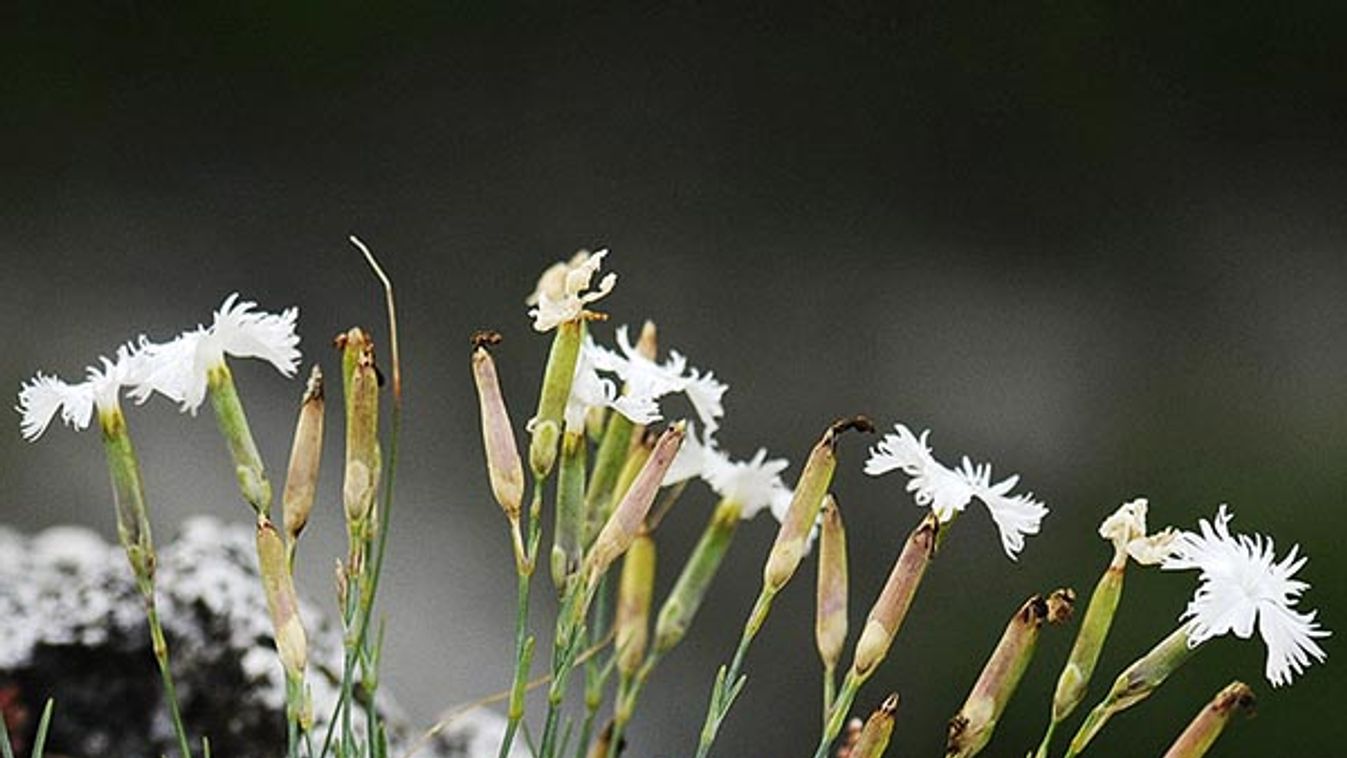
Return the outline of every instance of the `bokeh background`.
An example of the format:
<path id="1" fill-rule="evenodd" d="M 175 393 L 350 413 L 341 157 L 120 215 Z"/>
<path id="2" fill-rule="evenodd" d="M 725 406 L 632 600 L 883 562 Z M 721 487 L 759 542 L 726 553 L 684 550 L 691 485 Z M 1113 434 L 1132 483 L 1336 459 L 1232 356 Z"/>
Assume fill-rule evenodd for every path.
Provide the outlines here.
<path id="1" fill-rule="evenodd" d="M 930 573 L 892 655 L 858 701 L 869 709 L 892 688 L 903 692 L 895 754 L 932 754 L 1011 612 L 1029 594 L 1065 584 L 1087 593 L 1109 555 L 1094 528 L 1123 499 L 1150 496 L 1154 521 L 1189 525 L 1229 501 L 1239 526 L 1308 552 L 1306 603 L 1334 630 L 1343 628 L 1347 471 L 1347 88 L 1340 73 L 1347 19 L 1340 4 L 1018 3 L 961 8 L 935 3 L 822 2 L 811 7 L 572 3 L 529 9 L 473 3 L 202 4 L 127 2 L 11 4 L 0 13 L 0 247 L 4 263 L 0 384 L 13 390 L 38 367 L 71 376 L 137 330 L 161 339 L 201 320 L 234 289 L 271 307 L 299 304 L 306 359 L 334 363 L 327 339 L 353 322 L 382 326 L 380 295 L 345 235 L 362 234 L 397 280 L 403 316 L 408 417 L 388 587 L 387 684 L 418 719 L 507 685 L 514 583 L 506 529 L 484 481 L 466 338 L 480 326 L 504 331 L 503 380 L 517 420 L 529 416 L 548 340 L 530 331 L 522 301 L 544 265 L 581 247 L 608 246 L 621 284 L 603 304 L 618 323 L 657 319 L 663 339 L 731 383 L 721 444 L 742 457 L 763 446 L 798 463 L 828 420 L 852 411 L 932 429 L 936 452 L 951 463 L 964 452 L 1020 474 L 1053 512 L 1016 564 L 1007 562 L 984 512 L 963 518 Z M 1216 640 L 1146 704 L 1118 719 L 1097 746 L 1099 756 L 1156 755 L 1211 694 L 1237 676 L 1262 695 L 1260 718 L 1237 725 L 1213 755 L 1339 755 L 1347 732 L 1337 710 L 1347 693 L 1335 636 L 1328 662 L 1277 692 L 1262 678 L 1262 643 Z M 633 756 L 689 754 L 716 665 L 730 654 L 774 529 L 762 519 L 745 525 L 697 627 L 651 683 L 631 733 Z M 722 734 L 722 755 L 805 755 L 816 739 L 818 670 L 812 641 L 812 562 L 783 596 L 749 662 L 750 683 Z M 94 438 L 54 428 L 35 446 L 20 441 L 16 420 L 0 438 L 1 520 L 29 530 L 72 521 L 114 534 L 103 460 Z M 133 413 L 161 541 L 193 512 L 247 522 L 209 413 L 193 421 L 159 401 Z M 846 439 L 837 490 L 852 536 L 852 627 L 857 630 L 906 532 L 920 518 L 898 478 L 863 477 L 864 440 Z M 1096 687 L 1174 626 L 1196 577 L 1134 570 Z M 988 752 L 1018 756 L 1037 742 L 1072 630 L 1051 630 Z M 299 387 L 256 365 L 235 369 L 270 468 L 282 470 Z M 342 550 L 337 469 L 330 466 L 302 570 L 307 593 L 328 598 L 331 557 Z M 714 502 L 697 486 L 661 530 L 661 598 Z"/>

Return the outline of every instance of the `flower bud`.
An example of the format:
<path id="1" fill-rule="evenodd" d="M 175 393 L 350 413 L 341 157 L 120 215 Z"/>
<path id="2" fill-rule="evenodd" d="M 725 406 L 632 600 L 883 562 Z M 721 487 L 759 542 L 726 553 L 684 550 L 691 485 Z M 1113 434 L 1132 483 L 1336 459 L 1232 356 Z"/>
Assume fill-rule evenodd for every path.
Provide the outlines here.
<path id="1" fill-rule="evenodd" d="M 1076 594 L 1070 589 L 1058 589 L 1045 599 L 1040 596 L 1031 597 L 1012 618 L 959 713 L 950 721 L 946 753 L 948 757 L 967 758 L 980 752 L 990 739 L 997 722 L 1017 687 L 1032 658 L 1043 622 L 1059 623 L 1070 618 Z"/>
<path id="2" fill-rule="evenodd" d="M 278 653 L 288 679 L 295 681 L 302 680 L 307 660 L 307 646 L 306 637 L 299 614 L 299 604 L 292 577 L 288 568 L 284 543 L 274 526 L 269 520 L 263 518 L 258 521 L 256 538 L 260 572 L 270 615 L 272 619 Z"/>
<path id="3" fill-rule="evenodd" d="M 642 529 L 644 519 L 654 501 L 664 475 L 676 455 L 685 435 L 685 426 L 680 422 L 666 429 L 657 440 L 651 455 L 614 511 L 603 527 L 595 541 L 586 560 L 586 574 L 590 584 L 595 583 L 617 557 L 624 552 Z"/>
<path id="4" fill-rule="evenodd" d="M 1255 696 L 1251 689 L 1242 682 L 1235 681 L 1222 690 L 1195 718 L 1164 755 L 1164 758 L 1200 758 L 1205 755 L 1228 723 L 1232 714 L 1239 710 L 1251 716 L 1255 703 Z"/>
<path id="5" fill-rule="evenodd" d="M 221 359 L 219 363 L 210 366 L 207 372 L 207 378 L 211 402 L 215 412 L 218 426 L 225 440 L 234 465 L 238 484 L 245 499 L 259 516 L 268 516 L 271 508 L 272 490 L 228 365 Z"/>
<path id="6" fill-rule="evenodd" d="M 583 336 L 583 320 L 564 321 L 557 326 L 545 370 L 536 413 L 531 423 L 533 434 L 530 450 L 530 461 L 538 478 L 547 477 L 556 460 L 557 432 L 562 426 L 566 404 L 569 397 Z M 548 423 L 556 428 L 546 435 L 541 433 Z"/>
<path id="7" fill-rule="evenodd" d="M 873 433 L 874 427 L 864 415 L 848 419 L 841 419 L 831 425 L 813 449 L 803 468 L 793 493 L 792 499 L 764 568 L 764 586 L 771 592 L 779 591 L 790 579 L 797 569 L 807 550 L 809 536 L 813 529 L 824 497 L 830 487 L 836 464 L 836 440 L 838 435 L 850 428 Z"/>
<path id="8" fill-rule="evenodd" d="M 521 460 L 514 433 L 501 390 L 495 364 L 487 346 L 499 343 L 500 336 L 494 333 L 480 333 L 473 338 L 472 371 L 478 395 L 484 448 L 493 495 L 511 522 L 520 518 L 524 487 L 524 479 Z"/>
<path id="9" fill-rule="evenodd" d="M 825 497 L 822 514 L 818 571 L 816 616 L 816 643 L 826 670 L 831 671 L 841 656 L 847 635 L 848 575 L 846 540 L 843 523 L 835 500 L 830 493 Z"/>
<path id="10" fill-rule="evenodd" d="M 625 555 L 619 582 L 615 627 L 615 643 L 618 657 L 617 662 L 618 671 L 625 677 L 632 677 L 640 666 L 646 651 L 649 629 L 649 618 L 656 564 L 656 547 L 653 539 L 648 532 L 642 532 L 635 539 Z"/>
<path id="11" fill-rule="evenodd" d="M 888 747 L 893 729 L 895 713 L 899 704 L 899 697 L 896 692 L 890 694 L 880 706 L 869 717 L 862 728 L 858 739 L 848 754 L 848 758 L 881 758 Z"/>
<path id="12" fill-rule="evenodd" d="M 152 593 L 156 562 L 140 466 L 127 427 L 125 417 L 116 404 L 106 408 L 100 408 L 98 414 L 109 472 L 113 488 L 118 537 L 132 568 L 139 590 L 148 597 Z"/>
<path id="13" fill-rule="evenodd" d="M 282 502 L 284 524 L 291 546 L 295 543 L 308 522 L 315 498 L 322 448 L 324 416 L 323 376 L 319 367 L 314 364 L 304 393 L 294 435 Z"/>
<path id="14" fill-rule="evenodd" d="M 595 460 L 586 495 L 586 507 L 592 518 L 600 525 L 620 495 L 615 495 L 616 482 L 629 455 L 629 449 L 633 447 L 633 436 L 635 424 L 621 413 L 611 412 L 608 416 L 595 456 Z"/>
<path id="15" fill-rule="evenodd" d="M 1125 566 L 1125 561 L 1122 565 L 1111 563 L 1099 580 L 1088 604 L 1067 661 L 1059 677 L 1055 690 L 1052 708 L 1052 722 L 1061 722 L 1069 716 L 1084 698 L 1110 628 L 1122 592 Z"/>
<path id="16" fill-rule="evenodd" d="M 351 526 L 363 525 L 372 511 L 376 495 L 381 466 L 378 437 L 378 378 L 374 364 L 373 342 L 358 328 L 348 331 L 343 345 L 345 365 L 354 354 L 347 390 L 346 449 L 343 495 L 346 519 Z"/>
<path id="17" fill-rule="evenodd" d="M 582 556 L 585 521 L 584 502 L 586 443 L 583 431 L 565 431 L 562 442 L 561 463 L 558 477 L 557 502 L 551 565 L 552 578 L 558 591 L 565 588 L 570 577 L 579 570 Z"/>
<path id="18" fill-rule="evenodd" d="M 742 506 L 737 501 L 726 499 L 719 503 L 683 568 L 674 586 L 659 613 L 656 628 L 656 652 L 662 655 L 675 647 L 686 634 L 729 547 L 736 529 L 741 520 Z"/>
<path id="19" fill-rule="evenodd" d="M 938 518 L 934 513 L 928 513 L 907 540 L 878 598 L 870 611 L 855 650 L 851 673 L 861 681 L 867 679 L 886 655 L 891 644 L 909 609 L 917 589 L 934 554 L 940 526 Z"/>

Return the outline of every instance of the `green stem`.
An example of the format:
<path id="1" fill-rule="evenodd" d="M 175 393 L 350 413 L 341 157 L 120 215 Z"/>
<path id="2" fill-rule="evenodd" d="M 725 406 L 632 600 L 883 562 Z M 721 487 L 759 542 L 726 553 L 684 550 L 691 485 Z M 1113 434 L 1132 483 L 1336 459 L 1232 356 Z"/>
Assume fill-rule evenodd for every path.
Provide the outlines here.
<path id="1" fill-rule="evenodd" d="M 499 758 L 505 758 L 509 756 L 516 733 L 525 712 L 525 700 L 527 680 L 531 666 L 534 644 L 534 639 L 527 634 L 527 626 L 531 577 L 536 565 L 536 557 L 541 535 L 541 503 L 543 495 L 543 479 L 535 477 L 529 515 L 528 534 L 523 556 L 516 556 L 517 590 L 517 607 L 515 631 L 515 669 L 511 689 L 507 719 L 507 727 L 498 752 Z"/>
<path id="2" fill-rule="evenodd" d="M 823 724 L 825 728 L 836 696 L 835 664 L 829 662 L 825 667 L 823 681 L 823 708 L 822 712 Z"/>
<path id="3" fill-rule="evenodd" d="M 153 597 L 149 595 L 146 599 L 146 616 L 150 629 L 154 654 L 160 671 L 163 688 L 178 741 L 180 753 L 183 758 L 191 758 L 192 754 L 186 729 L 181 716 L 170 666 L 168 649 L 162 626 Z"/>
<path id="4" fill-rule="evenodd" d="M 1034 758 L 1048 758 L 1049 751 L 1051 742 L 1058 724 L 1058 721 L 1050 721 L 1040 745 L 1035 754 Z"/>
<path id="5" fill-rule="evenodd" d="M 706 758 L 721 726 L 746 679 L 740 674 L 747 652 L 769 613 L 775 591 L 764 584 L 745 625 L 736 651 L 728 669 L 722 668 L 718 675 L 712 694 L 696 754 L 696 758 Z"/>
<path id="6" fill-rule="evenodd" d="M 639 668 L 633 676 L 620 678 L 618 694 L 615 700 L 613 730 L 609 740 L 610 750 L 617 750 L 626 727 L 633 715 L 639 696 L 651 673 L 663 655 L 657 648 L 649 652 Z"/>
<path id="7" fill-rule="evenodd" d="M 848 672 L 840 691 L 836 696 L 825 727 L 824 732 L 815 753 L 815 758 L 827 758 L 828 750 L 832 742 L 840 732 L 849 714 L 856 695 L 864 680 L 852 671 Z"/>
<path id="8" fill-rule="evenodd" d="M 287 698 L 286 714 L 287 718 L 287 758 L 298 758 L 299 736 L 299 709 L 301 705 L 302 691 L 301 693 L 302 684 L 291 677 L 286 676 Z"/>

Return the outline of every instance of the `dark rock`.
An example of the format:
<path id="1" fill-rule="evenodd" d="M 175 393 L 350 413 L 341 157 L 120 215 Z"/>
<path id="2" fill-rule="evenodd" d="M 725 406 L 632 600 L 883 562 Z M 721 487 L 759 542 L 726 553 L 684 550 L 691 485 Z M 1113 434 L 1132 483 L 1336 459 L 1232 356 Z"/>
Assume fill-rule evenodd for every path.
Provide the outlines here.
<path id="1" fill-rule="evenodd" d="M 175 742 L 151 648 L 142 604 L 121 549 L 80 528 L 58 527 L 28 538 L 0 527 L 0 706 L 18 744 L 27 744 L 44 701 L 51 696 L 57 703 L 48 742 L 48 756 L 148 758 L 176 754 Z M 179 539 L 159 550 L 158 605 L 169 642 L 179 701 L 196 745 L 207 735 L 215 757 L 280 756 L 285 746 L 284 677 L 274 649 L 271 627 L 260 585 L 251 529 L 202 518 L 187 522 Z M 341 629 L 312 606 L 304 603 L 302 614 L 309 637 L 309 682 L 313 693 L 316 735 L 324 735 L 341 676 Z M 494 755 L 504 723 L 488 712 L 478 710 L 418 751 L 417 758 Z M 408 725 L 397 705 L 381 691 L 377 705 L 389 725 L 392 756 L 400 756 L 418 732 Z"/>

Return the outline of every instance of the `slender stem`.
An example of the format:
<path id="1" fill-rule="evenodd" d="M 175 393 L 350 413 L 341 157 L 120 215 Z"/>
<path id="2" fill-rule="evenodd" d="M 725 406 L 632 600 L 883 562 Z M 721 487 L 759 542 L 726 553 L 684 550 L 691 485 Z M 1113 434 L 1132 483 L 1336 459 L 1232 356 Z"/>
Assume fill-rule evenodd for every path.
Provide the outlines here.
<path id="1" fill-rule="evenodd" d="M 287 758 L 299 758 L 299 712 L 302 685 L 292 677 L 286 676 L 287 694 L 287 705 L 286 709 L 287 723 Z"/>
<path id="2" fill-rule="evenodd" d="M 1105 703 L 1101 703 L 1091 710 L 1068 747 L 1065 758 L 1073 758 L 1083 751 L 1088 742 L 1101 730 L 1113 714 L 1113 710 Z"/>
<path id="3" fill-rule="evenodd" d="M 847 717 L 863 679 L 855 674 L 854 670 L 849 672 L 845 678 L 841 689 L 835 699 L 818 746 L 815 753 L 815 758 L 827 758 L 829 747 L 840 731 Z"/>
<path id="4" fill-rule="evenodd" d="M 619 682 L 618 693 L 615 700 L 613 730 L 609 739 L 610 750 L 615 751 L 619 749 L 624 731 L 632 716 L 639 696 L 651 673 L 658 663 L 662 654 L 656 649 L 651 649 L 637 671 L 632 677 L 622 677 Z"/>
<path id="5" fill-rule="evenodd" d="M 179 744 L 180 753 L 183 758 L 191 758 L 192 754 L 189 741 L 179 708 L 169 660 L 169 653 L 164 633 L 153 596 L 146 596 L 146 616 L 150 629 L 154 654 L 160 671 L 164 691 Z"/>
<path id="6" fill-rule="evenodd" d="M 584 758 L 585 754 L 593 733 L 593 726 L 603 701 L 604 685 L 607 678 L 598 662 L 592 659 L 585 663 L 585 699 L 586 713 L 579 736 L 576 758 Z M 600 580 L 600 585 L 596 595 L 590 628 L 589 641 L 590 647 L 605 636 L 609 611 L 608 577 L 606 573 Z"/>
<path id="7" fill-rule="evenodd" d="M 331 715 L 319 758 L 325 758 L 332 747 L 337 726 L 341 721 L 342 714 L 350 700 L 356 660 L 350 642 L 350 626 L 355 613 L 354 599 L 360 592 L 359 577 L 352 576 L 348 578 L 349 583 L 346 590 L 346 600 L 343 612 L 343 622 L 347 629 L 343 666 L 343 674 L 340 684 L 339 696 Z"/>
<path id="8" fill-rule="evenodd" d="M 729 667 L 719 672 L 712 694 L 696 754 L 697 758 L 704 758 L 708 756 L 719 729 L 744 683 L 740 673 L 748 650 L 766 618 L 776 591 L 764 584 L 745 625 L 736 651 Z"/>
<path id="9" fill-rule="evenodd" d="M 822 711 L 823 725 L 825 729 L 836 695 L 835 663 L 827 663 L 825 667 L 823 681 L 823 707 Z"/>
<path id="10" fill-rule="evenodd" d="M 1035 753 L 1034 758 L 1048 758 L 1049 751 L 1051 742 L 1058 724 L 1054 719 L 1049 724 L 1040 745 Z"/>
<path id="11" fill-rule="evenodd" d="M 521 555 L 516 537 L 517 605 L 515 633 L 515 670 L 510 691 L 506 730 L 498 754 L 499 758 L 508 758 L 518 727 L 524 715 L 526 687 L 532 659 L 533 641 L 527 632 L 530 586 L 541 535 L 541 503 L 543 495 L 543 479 L 535 479 L 529 512 L 528 537 Z M 518 521 L 512 525 L 512 533 L 518 535 Z"/>

